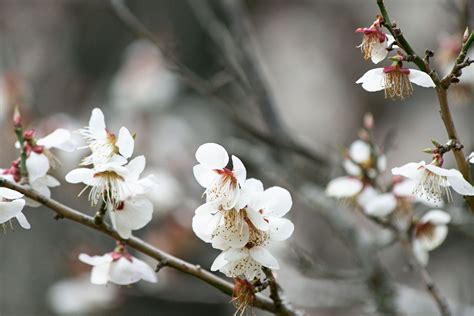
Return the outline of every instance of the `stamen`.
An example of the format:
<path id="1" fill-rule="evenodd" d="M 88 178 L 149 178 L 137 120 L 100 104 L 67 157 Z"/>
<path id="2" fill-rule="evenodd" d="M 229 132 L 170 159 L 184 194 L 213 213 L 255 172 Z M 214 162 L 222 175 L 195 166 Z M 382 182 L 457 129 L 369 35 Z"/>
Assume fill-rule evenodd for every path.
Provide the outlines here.
<path id="1" fill-rule="evenodd" d="M 411 95 L 413 91 L 413 88 L 407 73 L 397 70 L 393 70 L 395 71 L 385 72 L 384 75 L 385 98 L 390 98 L 394 99 L 398 98 L 403 100 Z"/>

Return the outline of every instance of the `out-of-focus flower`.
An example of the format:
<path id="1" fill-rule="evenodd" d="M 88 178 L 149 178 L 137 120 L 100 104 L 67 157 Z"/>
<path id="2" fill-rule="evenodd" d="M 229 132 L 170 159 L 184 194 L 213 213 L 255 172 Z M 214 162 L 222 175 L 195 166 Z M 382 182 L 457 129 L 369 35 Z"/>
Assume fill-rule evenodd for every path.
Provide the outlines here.
<path id="1" fill-rule="evenodd" d="M 104 285 L 109 282 L 121 285 L 126 285 L 135 283 L 141 280 L 143 280 L 154 283 L 157 282 L 157 277 L 153 269 L 144 262 L 130 255 L 122 245 L 118 245 L 114 251 L 101 256 L 90 256 L 86 254 L 80 254 L 79 259 L 83 262 L 92 266 L 93 266 L 91 274 L 91 283 L 100 285 Z"/>
<path id="2" fill-rule="evenodd" d="M 452 199 L 451 194 L 450 187 L 452 187 L 454 191 L 462 195 L 474 195 L 474 187 L 464 179 L 461 173 L 455 169 L 445 169 L 433 164 L 427 164 L 423 161 L 417 163 L 411 162 L 399 167 L 391 169 L 394 175 L 400 175 L 417 181 L 417 184 L 414 189 L 413 193 L 419 196 L 425 196 L 430 201 L 437 203 L 441 201 L 445 195 L 449 202 Z"/>
<path id="3" fill-rule="evenodd" d="M 468 158 L 469 163 L 474 164 L 474 152 L 473 152 L 468 156 L 467 160 Z"/>
<path id="4" fill-rule="evenodd" d="M 365 203 L 361 205 L 365 213 L 370 216 L 382 218 L 390 214 L 396 209 L 397 205 L 397 200 L 395 196 L 391 193 L 385 193 L 381 194 L 377 194 L 371 198 Z"/>
<path id="5" fill-rule="evenodd" d="M 167 68 L 164 60 L 156 46 L 149 42 L 144 40 L 139 40 L 132 43 L 127 49 L 126 58 L 124 63 L 114 78 L 110 91 L 112 100 L 111 104 L 123 110 L 129 110 L 138 107 L 144 108 L 161 107 L 169 105 L 178 92 L 179 88 L 177 79 Z"/>
<path id="6" fill-rule="evenodd" d="M 88 126 L 80 130 L 81 135 L 85 138 L 89 149 L 91 150 L 91 154 L 85 158 L 82 163 L 84 165 L 106 163 L 112 158 L 123 165 L 132 156 L 134 149 L 134 138 L 126 127 L 121 127 L 117 136 L 109 131 L 106 127 L 104 116 L 102 111 L 98 108 L 94 108 L 92 112 Z"/>
<path id="7" fill-rule="evenodd" d="M 4 224 L 14 218 L 16 218 L 22 228 L 26 229 L 30 229 L 31 227 L 28 221 L 22 211 L 25 205 L 25 201 L 22 194 L 18 192 L 4 187 L 0 187 L 0 224 Z"/>
<path id="8" fill-rule="evenodd" d="M 422 265 L 427 265 L 429 257 L 429 252 L 441 245 L 447 236 L 448 230 L 447 224 L 451 221 L 451 216 L 445 212 L 440 210 L 431 210 L 422 217 L 416 224 L 414 229 L 413 244 L 413 250 L 416 257 Z"/>
<path id="9" fill-rule="evenodd" d="M 390 35 L 383 32 L 381 25 L 384 19 L 378 15 L 376 19 L 370 27 L 358 28 L 355 32 L 363 34 L 363 38 L 362 43 L 357 47 L 360 47 L 364 57 L 366 60 L 370 58 L 372 62 L 376 64 L 383 60 L 387 56 L 388 52 L 387 48 L 394 42 L 394 38 Z"/>
<path id="10" fill-rule="evenodd" d="M 357 84 L 361 84 L 366 91 L 373 92 L 383 90 L 385 91 L 385 97 L 403 99 L 411 95 L 413 90 L 411 82 L 422 87 L 436 87 L 430 76 L 424 72 L 414 69 L 405 68 L 399 65 L 394 65 L 383 68 L 377 68 L 369 70 L 360 78 L 356 82 Z"/>
<path id="11" fill-rule="evenodd" d="M 207 143 L 200 146 L 196 152 L 196 158 L 199 164 L 193 167 L 193 172 L 195 177 L 199 184 L 205 188 L 206 202 L 214 203 L 220 206 L 225 210 L 232 209 L 236 204 L 240 195 L 240 188 L 246 178 L 246 168 L 238 157 L 232 155 L 233 170 L 226 168 L 229 161 L 229 157 L 226 150 L 220 145 L 213 143 Z"/>
<path id="12" fill-rule="evenodd" d="M 118 294 L 117 287 L 111 286 L 104 287 L 91 284 L 88 276 L 86 277 L 81 276 L 75 278 L 65 279 L 58 282 L 48 289 L 48 301 L 50 306 L 55 313 L 63 315 L 83 315 L 106 309 L 112 306 L 114 303 Z"/>

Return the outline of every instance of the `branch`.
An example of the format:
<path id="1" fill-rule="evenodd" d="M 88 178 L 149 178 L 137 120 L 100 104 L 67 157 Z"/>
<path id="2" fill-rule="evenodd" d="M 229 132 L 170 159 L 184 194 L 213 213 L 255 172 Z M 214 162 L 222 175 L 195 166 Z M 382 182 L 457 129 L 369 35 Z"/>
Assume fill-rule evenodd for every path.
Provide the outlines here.
<path id="1" fill-rule="evenodd" d="M 291 138 L 280 138 L 270 133 L 264 133 L 249 122 L 248 116 L 241 117 L 236 111 L 240 106 L 228 100 L 217 94 L 216 89 L 207 81 L 196 74 L 185 65 L 175 58 L 174 53 L 159 41 L 155 36 L 128 8 L 122 0 L 110 0 L 112 10 L 124 25 L 137 36 L 148 40 L 160 49 L 166 61 L 166 64 L 169 70 L 174 72 L 177 76 L 192 88 L 215 104 L 221 107 L 236 125 L 240 127 L 243 132 L 268 145 L 279 149 L 288 150 L 295 154 L 305 158 L 320 166 L 326 166 L 328 162 L 325 158 L 314 152 L 298 142 Z"/>
<path id="2" fill-rule="evenodd" d="M 159 266 L 160 268 L 165 265 L 195 277 L 214 287 L 227 295 L 232 296 L 234 288 L 234 285 L 200 267 L 199 265 L 195 265 L 173 256 L 136 237 L 124 240 L 110 227 L 104 223 L 97 225 L 93 217 L 84 214 L 57 201 L 43 196 L 30 189 L 4 179 L 0 179 L 0 187 L 6 187 L 24 194 L 25 196 L 42 204 L 57 214 L 58 218 L 65 218 L 103 233 L 111 237 L 116 240 L 120 240 L 132 248 L 160 262 Z M 260 294 L 256 294 L 256 300 L 254 301 L 253 306 L 278 315 L 297 315 L 297 313 L 292 307 L 287 304 L 278 307 L 268 298 Z"/>
<path id="3" fill-rule="evenodd" d="M 282 290 L 280 286 L 277 282 L 273 274 L 272 270 L 264 267 L 263 270 L 269 283 L 268 285 L 270 289 L 270 297 L 273 301 L 275 307 L 277 311 L 276 314 L 282 316 L 293 315 L 288 313 L 289 310 L 285 307 L 289 305 L 285 298 L 280 295 Z M 295 315 L 302 315 L 302 313 L 298 311 L 291 309 L 291 312 Z"/>

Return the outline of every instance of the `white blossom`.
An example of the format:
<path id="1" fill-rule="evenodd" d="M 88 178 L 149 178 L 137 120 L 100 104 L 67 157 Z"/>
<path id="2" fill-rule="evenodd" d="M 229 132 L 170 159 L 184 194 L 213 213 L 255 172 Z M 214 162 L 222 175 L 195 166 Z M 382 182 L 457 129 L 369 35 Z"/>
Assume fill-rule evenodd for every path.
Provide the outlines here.
<path id="1" fill-rule="evenodd" d="M 436 166 L 433 164 L 427 164 L 423 161 L 417 163 L 411 162 L 399 167 L 391 169 L 394 175 L 400 175 L 416 181 L 418 182 L 413 191 L 415 195 L 421 196 L 435 203 L 441 202 L 444 195 L 448 200 L 451 200 L 451 194 L 450 187 L 459 194 L 464 195 L 474 195 L 474 187 L 468 182 L 467 182 L 459 171 L 455 169 L 446 169 Z"/>
<path id="2" fill-rule="evenodd" d="M 366 60 L 370 58 L 372 62 L 376 64 L 385 59 L 388 53 L 387 48 L 395 41 L 393 36 L 382 31 L 381 24 L 381 19 L 377 17 L 377 20 L 369 27 L 360 28 L 356 29 L 357 33 L 363 33 L 363 38 L 362 43 L 357 47 L 360 47 L 364 57 Z"/>
<path id="3" fill-rule="evenodd" d="M 79 259 L 83 262 L 92 266 L 93 266 L 90 279 L 91 283 L 99 285 L 104 285 L 110 282 L 120 285 L 128 285 L 143 280 L 154 283 L 158 281 L 155 272 L 149 265 L 135 257 L 128 254 L 125 250 L 121 249 L 101 256 L 90 256 L 86 254 L 80 254 Z"/>
<path id="4" fill-rule="evenodd" d="M 238 157 L 232 155 L 233 170 L 226 168 L 229 161 L 229 157 L 226 150 L 220 145 L 213 143 L 207 143 L 200 146 L 196 152 L 196 158 L 199 164 L 193 167 L 193 172 L 195 177 L 199 184 L 205 188 L 206 202 L 212 202 L 217 204 L 226 210 L 232 209 L 238 201 L 240 194 L 240 188 L 246 178 L 246 168 Z"/>
<path id="5" fill-rule="evenodd" d="M 439 210 L 431 210 L 424 215 L 415 225 L 413 241 L 413 250 L 416 257 L 422 265 L 427 265 L 429 257 L 429 252 L 441 245 L 447 236 L 448 230 L 447 224 L 451 221 L 451 216 L 446 212 Z"/>
<path id="6" fill-rule="evenodd" d="M 21 227 L 25 229 L 30 229 L 31 227 L 28 221 L 22 211 L 25 205 L 25 201 L 23 198 L 22 200 L 23 194 L 8 188 L 0 187 L 0 224 L 4 224 L 14 218 L 16 218 Z"/>

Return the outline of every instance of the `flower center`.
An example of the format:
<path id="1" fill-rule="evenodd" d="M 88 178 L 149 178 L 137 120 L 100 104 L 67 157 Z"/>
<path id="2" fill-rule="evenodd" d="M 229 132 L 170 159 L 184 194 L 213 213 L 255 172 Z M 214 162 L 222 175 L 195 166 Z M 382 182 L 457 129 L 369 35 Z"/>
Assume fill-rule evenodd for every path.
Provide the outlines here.
<path id="1" fill-rule="evenodd" d="M 124 182 L 124 178 L 115 172 L 107 170 L 106 171 L 98 172 L 94 174 L 94 179 L 95 181 L 89 194 L 89 200 L 91 200 L 93 205 L 97 204 L 101 198 L 107 203 L 113 205 L 116 210 L 119 207 L 121 202 L 124 200 L 125 193 Z"/>
<path id="2" fill-rule="evenodd" d="M 432 238 L 434 233 L 435 225 L 429 221 L 427 222 L 421 223 L 417 223 L 415 229 L 415 237 L 418 238 L 422 237 L 424 238 L 428 238 L 428 239 Z"/>
<path id="3" fill-rule="evenodd" d="M 248 249 L 259 246 L 263 246 L 267 245 L 270 238 L 269 233 L 269 232 L 258 230 L 251 222 L 247 217 L 246 220 L 249 226 L 249 242 L 244 246 Z"/>
<path id="4" fill-rule="evenodd" d="M 384 68 L 384 83 L 385 97 L 394 99 L 398 98 L 400 99 L 404 99 L 412 94 L 413 88 L 409 78 L 410 69 L 402 68 L 398 66 L 390 66 Z"/>
<path id="5" fill-rule="evenodd" d="M 424 168 L 424 171 L 418 183 L 413 192 L 414 194 L 422 197 L 425 196 L 428 201 L 433 201 L 434 203 L 438 203 L 442 201 L 443 196 L 446 196 L 448 201 L 452 200 L 451 192 L 449 188 L 449 184 L 446 177 L 438 175 Z"/>
<path id="6" fill-rule="evenodd" d="M 237 309 L 234 315 L 246 315 L 247 309 L 251 307 L 256 298 L 254 293 L 255 287 L 248 281 L 244 279 L 239 278 L 235 278 L 235 280 L 232 302 Z"/>
<path id="7" fill-rule="evenodd" d="M 207 202 L 217 202 L 221 205 L 223 209 L 228 210 L 234 206 L 237 201 L 240 192 L 238 183 L 236 178 L 231 170 L 226 168 L 224 169 L 218 169 L 214 170 L 217 174 L 221 175 L 206 189 L 205 193 Z"/>

